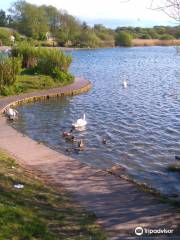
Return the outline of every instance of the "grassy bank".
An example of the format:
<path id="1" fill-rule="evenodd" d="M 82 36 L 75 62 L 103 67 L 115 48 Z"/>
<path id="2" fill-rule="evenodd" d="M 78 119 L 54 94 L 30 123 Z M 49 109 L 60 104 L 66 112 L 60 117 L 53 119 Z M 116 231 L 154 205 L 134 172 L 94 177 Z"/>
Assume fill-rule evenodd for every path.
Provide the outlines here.
<path id="1" fill-rule="evenodd" d="M 40 90 L 53 88 L 60 87 L 73 83 L 73 80 L 68 82 L 64 81 L 65 82 L 55 81 L 51 76 L 43 75 L 28 75 L 24 74 L 22 75 L 18 75 L 17 78 L 16 82 L 11 86 L 8 86 L 4 88 L 2 92 L 0 92 L 0 96 L 5 96 L 16 95 L 18 94 L 31 92 Z"/>
<path id="2" fill-rule="evenodd" d="M 59 191 L 54 188 L 45 186 L 42 182 L 33 176 L 32 173 L 26 171 L 14 162 L 15 161 L 2 152 L 0 152 L 0 239 L 10 239 L 17 240 L 24 239 L 28 240 L 31 239 L 35 240 L 72 239 L 88 239 L 106 239 L 104 234 L 96 224 L 94 214 L 86 212 L 79 206 L 71 201 L 64 191 L 64 190 Z M 14 188 L 14 184 L 24 184 L 24 189 L 18 189 Z"/>
<path id="3" fill-rule="evenodd" d="M 9 54 L 1 52 L 0 57 L 0 95 L 4 95 L 6 96 L 38 90 L 46 89 L 63 86 L 72 83 L 74 79 L 74 76 L 68 72 L 69 67 L 72 61 L 72 57 L 64 54 L 63 52 L 56 49 L 36 48 L 31 45 L 27 43 L 23 43 L 13 47 Z"/>

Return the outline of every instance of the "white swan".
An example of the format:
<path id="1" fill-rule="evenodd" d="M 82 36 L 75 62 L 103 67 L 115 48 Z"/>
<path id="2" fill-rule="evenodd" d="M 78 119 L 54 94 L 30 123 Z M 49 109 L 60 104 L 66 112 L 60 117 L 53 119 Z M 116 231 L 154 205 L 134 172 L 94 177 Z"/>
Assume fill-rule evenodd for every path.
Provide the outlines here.
<path id="1" fill-rule="evenodd" d="M 129 81 L 125 80 L 123 82 L 123 87 L 126 88 L 127 88 L 128 84 L 128 82 Z"/>
<path id="2" fill-rule="evenodd" d="M 5 112 L 6 116 L 10 119 L 13 120 L 17 117 L 18 113 L 17 110 L 11 109 L 13 108 L 8 108 Z"/>
<path id="3" fill-rule="evenodd" d="M 78 119 L 76 122 L 71 125 L 76 128 L 83 127 L 87 125 L 87 121 L 85 119 L 85 115 L 84 113 L 83 118 Z"/>

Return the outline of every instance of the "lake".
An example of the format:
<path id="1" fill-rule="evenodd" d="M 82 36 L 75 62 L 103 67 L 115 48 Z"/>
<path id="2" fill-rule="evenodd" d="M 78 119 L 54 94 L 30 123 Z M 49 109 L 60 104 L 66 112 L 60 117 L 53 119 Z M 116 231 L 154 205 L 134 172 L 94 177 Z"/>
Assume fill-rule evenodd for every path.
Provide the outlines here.
<path id="1" fill-rule="evenodd" d="M 76 75 L 90 80 L 93 84 L 93 88 L 90 92 L 81 95 L 50 100 L 27 104 L 17 107 L 20 114 L 20 119 L 16 122 L 12 123 L 13 127 L 26 134 L 32 138 L 43 143 L 56 150 L 72 156 L 89 165 L 95 166 L 98 168 L 108 168 L 114 165 L 118 164 L 125 167 L 128 175 L 137 181 L 146 183 L 150 186 L 157 189 L 165 194 L 180 193 L 180 173 L 167 171 L 167 166 L 175 161 L 175 155 L 180 155 L 180 56 L 177 55 L 174 47 L 136 47 L 131 48 L 121 48 L 89 50 L 72 51 L 73 61 L 70 71 Z M 78 139 L 84 139 L 86 149 L 78 153 L 73 151 L 67 154 L 66 149 L 72 148 L 72 144 L 66 142 L 62 136 L 62 131 L 69 131 L 72 123 L 82 116 L 85 112 L 88 124 L 86 130 L 82 132 L 77 131 L 73 132 Z M 122 85 L 124 79 L 128 79 L 128 88 L 124 89 Z M 107 139 L 107 145 L 102 143 L 103 136 Z"/>

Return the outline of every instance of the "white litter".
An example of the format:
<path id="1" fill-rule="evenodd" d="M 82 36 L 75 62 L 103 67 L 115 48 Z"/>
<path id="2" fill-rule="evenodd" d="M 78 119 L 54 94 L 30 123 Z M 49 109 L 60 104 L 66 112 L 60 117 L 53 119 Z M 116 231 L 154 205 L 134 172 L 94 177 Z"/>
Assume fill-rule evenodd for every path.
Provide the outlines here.
<path id="1" fill-rule="evenodd" d="M 22 184 L 16 184 L 15 183 L 14 188 L 21 189 L 25 188 L 24 187 L 24 185 Z"/>

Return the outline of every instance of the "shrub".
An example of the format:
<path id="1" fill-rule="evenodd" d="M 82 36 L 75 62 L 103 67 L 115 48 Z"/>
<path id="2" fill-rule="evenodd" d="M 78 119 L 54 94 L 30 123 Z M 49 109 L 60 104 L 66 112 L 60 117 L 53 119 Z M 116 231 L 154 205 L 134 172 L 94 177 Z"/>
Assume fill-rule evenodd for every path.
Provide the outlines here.
<path id="1" fill-rule="evenodd" d="M 21 70 L 21 66 L 22 60 L 20 57 L 10 57 L 1 55 L 0 58 L 0 91 L 2 91 L 4 87 L 12 85 L 15 83 L 17 74 L 19 74 Z"/>
<path id="2" fill-rule="evenodd" d="M 88 30 L 84 30 L 77 38 L 77 43 L 75 43 L 81 47 L 85 47 L 92 48 L 100 47 L 101 41 L 97 36 L 94 31 Z"/>
<path id="3" fill-rule="evenodd" d="M 151 36 L 149 34 L 145 33 L 143 34 L 141 34 L 139 38 L 142 39 L 151 39 Z"/>
<path id="4" fill-rule="evenodd" d="M 121 31 L 117 33 L 115 40 L 116 45 L 119 46 L 130 47 L 132 44 L 132 37 L 129 33 L 122 31 Z"/>
<path id="5" fill-rule="evenodd" d="M 54 70 L 56 68 L 63 72 L 67 72 L 70 65 L 72 61 L 72 58 L 69 56 L 64 56 L 66 55 L 62 52 L 58 50 L 54 49 L 37 48 L 37 64 L 36 68 L 37 72 L 53 76 Z"/>
<path id="6" fill-rule="evenodd" d="M 12 48 L 12 55 L 16 57 L 21 56 L 22 56 L 22 64 L 23 68 L 29 69 L 31 72 L 36 72 L 40 74 L 42 74 L 49 75 L 62 81 L 63 76 L 65 79 L 65 81 L 73 77 L 69 74 L 68 73 L 68 69 L 72 61 L 72 60 L 71 56 L 67 56 L 62 52 L 56 49 L 52 49 L 40 48 L 42 47 L 37 48 L 33 47 L 27 43 L 24 43 Z"/>
<path id="7" fill-rule="evenodd" d="M 162 40 L 171 40 L 175 38 L 171 35 L 169 34 L 164 34 L 162 35 L 161 35 L 159 39 Z"/>
<path id="8" fill-rule="evenodd" d="M 71 82 L 74 78 L 71 74 L 66 72 L 62 72 L 59 68 L 55 67 L 53 71 L 53 74 L 52 74 L 55 79 L 61 82 Z"/>

